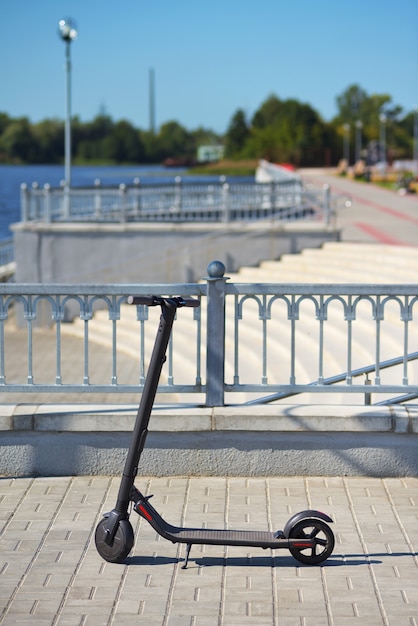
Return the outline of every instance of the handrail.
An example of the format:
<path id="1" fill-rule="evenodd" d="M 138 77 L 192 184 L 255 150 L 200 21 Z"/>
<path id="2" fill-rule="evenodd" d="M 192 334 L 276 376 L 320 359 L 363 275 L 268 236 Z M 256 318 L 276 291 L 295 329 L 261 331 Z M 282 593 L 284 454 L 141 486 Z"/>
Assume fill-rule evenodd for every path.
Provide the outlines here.
<path id="1" fill-rule="evenodd" d="M 259 398 L 245 402 L 246 406 L 265 404 L 290 397 L 292 397 L 300 394 L 300 392 L 290 392 L 286 393 L 279 393 L 270 395 L 263 398 Z M 379 363 L 379 369 L 382 370 L 404 363 L 404 356 L 394 358 Z M 368 374 L 376 371 L 377 364 L 372 364 L 367 366 L 350 371 L 353 378 L 364 374 Z M 345 372 L 340 374 L 330 377 L 324 379 L 322 385 L 331 385 L 346 380 L 349 372 Z M 416 394 L 407 394 L 407 396 L 402 396 L 403 400 L 399 399 L 386 400 L 375 404 L 377 405 L 394 404 L 418 397 L 418 393 Z M 407 355 L 406 360 L 409 362 L 418 359 L 418 352 L 414 352 Z M 317 381 L 310 382 L 308 386 L 317 386 Z M 370 394 L 365 391 L 366 396 Z"/>
<path id="2" fill-rule="evenodd" d="M 3 266 L 13 262 L 14 260 L 14 245 L 12 237 L 4 240 L 0 241 L 0 266 Z"/>
<path id="3" fill-rule="evenodd" d="M 410 401 L 415 399 L 418 398 L 418 393 L 413 393 L 409 394 L 405 394 L 405 395 L 390 399 L 384 400 L 380 402 L 376 402 L 373 406 L 380 406 L 395 405 Z"/>

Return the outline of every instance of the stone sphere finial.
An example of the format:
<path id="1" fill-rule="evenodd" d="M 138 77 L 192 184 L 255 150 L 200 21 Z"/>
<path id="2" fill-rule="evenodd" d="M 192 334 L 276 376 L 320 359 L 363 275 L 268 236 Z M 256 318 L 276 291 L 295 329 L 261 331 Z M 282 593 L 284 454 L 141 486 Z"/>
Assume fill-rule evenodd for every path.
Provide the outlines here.
<path id="1" fill-rule="evenodd" d="M 223 277 L 225 273 L 226 269 L 224 264 L 220 261 L 216 260 L 214 260 L 207 266 L 207 270 L 209 278 L 214 279 L 218 279 Z"/>

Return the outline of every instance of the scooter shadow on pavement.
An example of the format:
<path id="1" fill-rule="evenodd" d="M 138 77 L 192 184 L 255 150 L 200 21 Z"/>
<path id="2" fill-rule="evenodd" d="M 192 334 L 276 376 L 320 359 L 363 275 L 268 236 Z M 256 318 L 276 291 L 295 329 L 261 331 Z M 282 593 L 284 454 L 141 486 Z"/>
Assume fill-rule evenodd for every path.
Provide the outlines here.
<path id="1" fill-rule="evenodd" d="M 245 557 L 228 557 L 224 559 L 215 557 L 204 557 L 194 559 L 195 565 L 200 566 L 209 567 L 214 566 L 247 567 L 261 567 L 284 568 L 295 568 L 295 560 L 290 556 L 276 556 L 274 557 L 253 557 L 249 558 Z M 360 560 L 352 559 L 346 559 L 330 558 L 324 563 L 320 567 L 330 567 L 345 566 L 362 565 L 379 564 L 383 562 L 379 560 L 368 560 L 364 558 Z M 297 563 L 296 567 L 312 567 L 307 564 Z M 336 557 L 339 555 L 333 555 Z"/>
<path id="2" fill-rule="evenodd" d="M 175 564 L 183 560 L 176 557 L 164 557 L 154 556 L 133 556 L 126 558 L 124 565 L 141 566 L 148 565 L 157 566 L 161 566 L 166 565 Z"/>
<path id="3" fill-rule="evenodd" d="M 190 559 L 189 569 L 194 569 L 194 567 L 236 567 L 295 568 L 295 561 L 291 556 L 256 557 L 199 557 Z M 330 558 L 320 567 L 335 567 L 348 566 L 371 565 L 381 564 L 383 561 L 373 558 L 366 558 L 377 556 L 415 556 L 410 553 L 399 553 L 394 555 L 381 554 L 371 555 L 357 554 L 349 555 L 349 558 L 342 555 L 334 555 L 334 558 Z M 146 565 L 159 566 L 184 563 L 185 559 L 181 557 L 136 556 L 126 558 L 125 565 L 134 566 L 142 566 Z M 310 567 L 309 565 L 301 564 L 297 564 L 298 567 Z"/>

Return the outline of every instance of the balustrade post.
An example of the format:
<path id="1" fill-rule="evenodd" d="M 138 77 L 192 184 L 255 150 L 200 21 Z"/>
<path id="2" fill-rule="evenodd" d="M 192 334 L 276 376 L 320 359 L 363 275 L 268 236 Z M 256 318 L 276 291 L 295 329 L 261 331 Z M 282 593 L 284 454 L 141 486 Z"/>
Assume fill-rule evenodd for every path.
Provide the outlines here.
<path id="1" fill-rule="evenodd" d="M 69 186 L 65 184 L 63 191 L 63 217 L 66 221 L 70 219 L 71 209 L 71 190 Z"/>
<path id="2" fill-rule="evenodd" d="M 123 182 L 119 185 L 120 199 L 120 216 L 121 216 L 120 220 L 121 222 L 125 222 L 126 220 L 127 196 L 126 186 Z"/>
<path id="3" fill-rule="evenodd" d="M 141 189 L 141 181 L 139 177 L 135 177 L 133 181 L 134 185 L 134 212 L 137 217 L 140 213 L 141 209 L 140 199 Z"/>
<path id="4" fill-rule="evenodd" d="M 224 383 L 225 361 L 225 285 L 227 278 L 224 277 L 225 267 L 223 263 L 219 261 L 213 261 L 208 265 L 207 288 L 207 345 L 206 349 L 207 353 L 206 360 L 206 406 L 210 407 L 219 406 L 224 406 Z"/>
<path id="5" fill-rule="evenodd" d="M 364 404 L 367 406 L 370 406 L 371 404 L 371 395 L 369 392 L 365 392 L 364 396 L 365 398 Z M 369 378 L 368 373 L 366 373 L 365 378 L 365 386 L 371 385 L 371 382 Z"/>
<path id="6" fill-rule="evenodd" d="M 32 193 L 29 197 L 30 204 L 29 207 L 29 219 L 33 221 L 43 221 L 43 205 L 42 196 L 38 193 L 39 187 L 38 182 L 34 181 L 32 184 Z"/>
<path id="7" fill-rule="evenodd" d="M 270 216 L 274 216 L 276 204 L 277 185 L 275 181 L 271 181 L 271 183 L 265 186 L 266 191 L 268 189 L 270 198 L 269 202 L 269 206 L 263 211 L 263 202 L 256 206 L 256 211 L 255 213 L 257 218 L 263 215 L 265 217 Z"/>
<path id="8" fill-rule="evenodd" d="M 223 220 L 226 224 L 230 222 L 230 187 L 228 183 L 224 183 L 222 186 L 222 202 L 223 216 Z"/>
<path id="9" fill-rule="evenodd" d="M 330 185 L 324 183 L 323 188 L 323 200 L 324 220 L 327 226 L 331 223 L 331 189 Z"/>
<path id="10" fill-rule="evenodd" d="M 181 212 L 182 204 L 182 180 L 180 176 L 176 176 L 175 179 L 175 186 L 174 203 L 174 207 L 176 211 L 177 212 Z"/>
<path id="11" fill-rule="evenodd" d="M 44 221 L 48 223 L 52 222 L 51 221 L 51 189 L 49 184 L 48 183 L 44 185 Z"/>
<path id="12" fill-rule="evenodd" d="M 94 201 L 94 213 L 96 218 L 99 218 L 101 216 L 102 208 L 102 195 L 100 187 L 101 187 L 101 181 L 98 177 L 94 181 L 95 190 Z"/>
<path id="13" fill-rule="evenodd" d="M 26 222 L 28 221 L 29 215 L 29 193 L 27 185 L 23 182 L 20 187 L 21 193 L 20 192 L 21 204 L 21 221 L 25 223 Z"/>

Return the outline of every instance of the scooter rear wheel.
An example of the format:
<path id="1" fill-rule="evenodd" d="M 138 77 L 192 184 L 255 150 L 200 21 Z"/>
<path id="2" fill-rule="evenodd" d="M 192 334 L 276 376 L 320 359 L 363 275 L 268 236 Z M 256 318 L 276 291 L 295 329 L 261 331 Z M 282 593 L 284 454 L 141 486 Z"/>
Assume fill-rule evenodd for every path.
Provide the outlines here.
<path id="1" fill-rule="evenodd" d="M 306 518 L 296 523 L 290 531 L 289 535 L 289 539 L 312 539 L 312 545 L 308 547 L 293 546 L 289 546 L 289 550 L 296 560 L 302 563 L 310 565 L 318 564 L 326 560 L 331 554 L 334 548 L 335 540 L 334 535 L 330 527 L 324 522 L 318 519 L 310 518 Z"/>
<path id="2" fill-rule="evenodd" d="M 128 519 L 124 519 L 120 520 L 113 541 L 110 545 L 106 543 L 106 533 L 107 519 L 103 518 L 96 527 L 95 538 L 95 542 L 97 550 L 101 557 L 107 561 L 113 563 L 121 563 L 126 559 L 134 544 L 134 534 L 132 526 Z"/>

